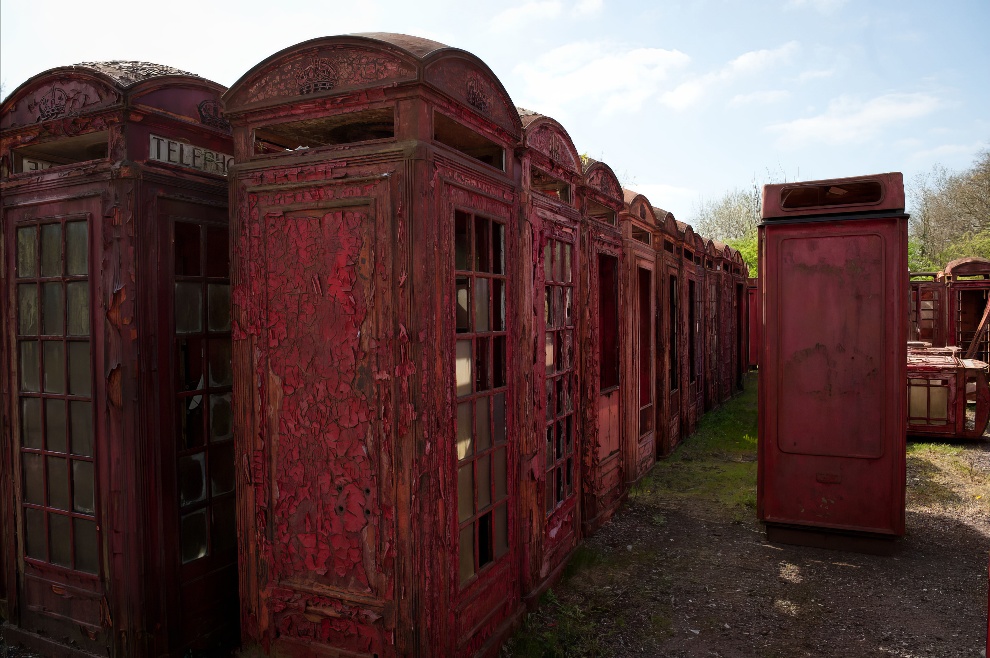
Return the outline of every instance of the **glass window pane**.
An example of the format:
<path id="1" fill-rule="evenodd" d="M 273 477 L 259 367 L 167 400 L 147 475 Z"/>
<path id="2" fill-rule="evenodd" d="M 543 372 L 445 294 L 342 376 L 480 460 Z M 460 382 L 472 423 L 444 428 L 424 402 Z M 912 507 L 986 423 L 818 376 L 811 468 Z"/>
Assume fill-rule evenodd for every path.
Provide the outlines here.
<path id="1" fill-rule="evenodd" d="M 229 338 L 209 341 L 209 378 L 211 387 L 232 385 L 232 368 L 231 345 Z"/>
<path id="2" fill-rule="evenodd" d="M 28 557 L 47 561 L 47 535 L 45 525 L 45 513 L 40 510 L 29 508 L 24 508 L 25 526 L 26 553 Z"/>
<path id="3" fill-rule="evenodd" d="M 474 331 L 479 332 L 489 331 L 489 280 L 482 278 L 476 278 L 474 289 Z"/>
<path id="4" fill-rule="evenodd" d="M 176 282 L 175 287 L 175 333 L 187 333 L 198 332 L 202 330 L 202 285 L 197 282 Z"/>
<path id="5" fill-rule="evenodd" d="M 65 308 L 63 296 L 62 282 L 50 282 L 42 284 L 42 334 L 47 335 L 64 335 L 64 312 Z"/>
<path id="6" fill-rule="evenodd" d="M 472 391 L 472 349 L 470 340 L 458 340 L 456 343 L 455 355 L 456 353 L 456 393 L 458 396 L 469 395 Z M 32 390 L 26 388 L 21 390 Z"/>
<path id="7" fill-rule="evenodd" d="M 94 463 L 86 461 L 73 460 L 72 464 L 73 472 L 73 509 L 77 512 L 87 514 L 95 514 L 94 489 Z"/>
<path id="8" fill-rule="evenodd" d="M 39 344 L 35 341 L 22 341 L 20 344 L 20 391 L 36 392 L 40 390 L 39 365 Z"/>
<path id="9" fill-rule="evenodd" d="M 506 451 L 504 448 L 494 451 L 494 482 L 495 498 L 496 502 L 501 500 L 507 497 L 507 472 Z"/>
<path id="10" fill-rule="evenodd" d="M 68 469 L 65 458 L 48 456 L 47 460 L 48 474 L 47 472 L 48 484 L 48 506 L 59 509 L 66 510 L 70 509 L 69 492 Z"/>
<path id="11" fill-rule="evenodd" d="M 37 335 L 39 326 L 39 310 L 38 289 L 36 284 L 35 283 L 17 285 L 18 295 L 18 333 L 22 335 Z"/>
<path id="12" fill-rule="evenodd" d="M 24 498 L 25 503 L 40 505 L 45 505 L 45 484 L 43 468 L 43 456 L 31 453 L 22 453 L 22 471 Z"/>
<path id="13" fill-rule="evenodd" d="M 211 495 L 216 496 L 232 492 L 235 486 L 234 453 L 234 446 L 233 441 L 213 446 L 210 450 L 210 458 L 209 465 L 210 469 Z"/>
<path id="14" fill-rule="evenodd" d="M 477 445 L 476 449 L 480 452 L 488 449 L 491 445 L 491 437 L 489 411 L 489 402 L 490 398 L 485 397 L 476 400 L 476 439 Z"/>
<path id="15" fill-rule="evenodd" d="M 93 432 L 92 403 L 88 401 L 69 401 L 71 452 L 76 455 L 93 456 Z"/>
<path id="16" fill-rule="evenodd" d="M 917 418 L 927 418 L 927 387 L 923 386 L 909 386 L 909 416 Z"/>
<path id="17" fill-rule="evenodd" d="M 231 327 L 231 296 L 229 284 L 208 284 L 208 327 L 209 331 L 229 331 Z"/>
<path id="18" fill-rule="evenodd" d="M 947 414 L 948 397 L 947 399 L 948 388 L 942 386 L 935 386 L 930 389 L 930 418 L 935 419 L 947 419 Z"/>
<path id="19" fill-rule="evenodd" d="M 460 277 L 456 279 L 456 332 L 462 333 L 470 331 L 470 279 L 466 277 Z"/>
<path id="20" fill-rule="evenodd" d="M 478 550 L 478 565 L 479 569 L 494 560 L 492 521 L 492 514 L 490 511 L 479 518 L 476 523 L 478 528 L 477 542 Z"/>
<path id="21" fill-rule="evenodd" d="M 179 391 L 199 390 L 205 388 L 203 366 L 205 341 L 198 337 L 189 337 L 176 340 L 176 383 Z"/>
<path id="22" fill-rule="evenodd" d="M 458 404 L 457 413 L 457 450 L 458 460 L 461 460 L 473 454 L 472 406 L 472 402 L 469 401 Z"/>
<path id="23" fill-rule="evenodd" d="M 90 396 L 91 390 L 91 365 L 89 341 L 73 341 L 68 343 L 69 394 Z"/>
<path id="24" fill-rule="evenodd" d="M 554 335 L 551 331 L 545 334 L 545 369 L 546 375 L 551 375 L 555 372 L 554 365 L 555 350 L 554 345 Z"/>
<path id="25" fill-rule="evenodd" d="M 75 561 L 75 570 L 94 574 L 98 573 L 98 543 L 96 525 L 94 521 L 78 518 L 73 519 L 74 529 Z"/>
<path id="26" fill-rule="evenodd" d="M 180 457 L 178 468 L 179 481 L 180 505 L 186 505 L 202 501 L 206 496 L 205 454 L 201 452 L 191 455 Z"/>
<path id="27" fill-rule="evenodd" d="M 495 526 L 495 554 L 496 558 L 500 557 L 508 552 L 508 534 L 507 505 L 502 505 L 495 510 L 494 518 Z"/>
<path id="28" fill-rule="evenodd" d="M 232 421 L 231 392 L 223 395 L 214 394 L 209 396 L 210 402 L 210 441 L 213 442 L 226 440 L 232 438 Z"/>
<path id="29" fill-rule="evenodd" d="M 67 452 L 67 444 L 66 401 L 63 399 L 46 399 L 45 404 L 46 428 L 46 446 L 47 450 L 55 452 Z"/>
<path id="30" fill-rule="evenodd" d="M 563 281 L 568 282 L 572 282 L 571 255 L 571 244 L 563 244 Z"/>
<path id="31" fill-rule="evenodd" d="M 187 563 L 207 555 L 208 548 L 207 531 L 207 509 L 201 509 L 181 517 L 180 538 L 182 564 Z"/>
<path id="32" fill-rule="evenodd" d="M 67 334 L 71 336 L 88 336 L 90 332 L 89 293 L 89 285 L 87 281 L 67 282 Z"/>
<path id="33" fill-rule="evenodd" d="M 474 524 L 470 524 L 461 530 L 459 538 L 459 565 L 460 581 L 462 584 L 473 576 L 475 572 L 474 567 Z"/>
<path id="34" fill-rule="evenodd" d="M 41 400 L 38 398 L 21 398 L 21 404 L 20 425 L 21 447 L 32 449 L 42 449 L 41 410 Z"/>
<path id="35" fill-rule="evenodd" d="M 209 226 L 207 232 L 206 275 L 210 277 L 229 278 L 229 233 L 227 227 Z"/>
<path id="36" fill-rule="evenodd" d="M 64 344 L 60 341 L 48 341 L 44 343 L 43 351 L 44 355 L 44 388 L 45 392 L 54 393 L 65 393 L 65 363 Z"/>
<path id="37" fill-rule="evenodd" d="M 37 277 L 38 265 L 37 242 L 37 231 L 35 226 L 22 227 L 17 229 L 17 275 L 20 277 Z"/>
<path id="38" fill-rule="evenodd" d="M 71 276 L 84 276 L 88 274 L 88 252 L 87 223 L 83 221 L 66 222 L 66 258 L 67 274 Z"/>
<path id="39" fill-rule="evenodd" d="M 472 516 L 474 512 L 474 487 L 473 462 L 470 462 L 458 469 L 458 518 L 461 523 Z"/>
<path id="40" fill-rule="evenodd" d="M 478 508 L 483 509 L 491 505 L 492 500 L 491 485 L 491 453 L 478 457 L 477 464 L 477 484 Z"/>
<path id="41" fill-rule="evenodd" d="M 236 497 L 228 496 L 213 502 L 211 506 L 213 518 L 212 539 L 212 544 L 214 548 L 214 553 L 222 553 L 234 550 L 236 546 Z"/>
<path id="42" fill-rule="evenodd" d="M 469 215 L 461 211 L 455 211 L 455 269 L 465 271 L 470 269 L 470 256 Z"/>
<path id="43" fill-rule="evenodd" d="M 203 445 L 204 441 L 203 412 L 204 412 L 203 395 L 200 394 L 177 399 L 177 431 L 180 449 L 190 448 Z"/>
<path id="44" fill-rule="evenodd" d="M 505 393 L 497 393 L 493 398 L 493 431 L 495 444 L 500 444 L 505 442 L 506 438 L 506 416 Z"/>
<path id="45" fill-rule="evenodd" d="M 62 276 L 61 228 L 61 224 L 46 224 L 41 226 L 41 276 L 45 277 Z"/>
<path id="46" fill-rule="evenodd" d="M 58 514 L 49 514 L 49 543 L 51 554 L 50 561 L 55 564 L 71 568 L 72 562 L 71 521 L 70 517 Z"/>
<path id="47" fill-rule="evenodd" d="M 174 222 L 174 275 L 179 276 L 197 276 L 201 274 L 200 263 L 200 225 L 184 222 Z"/>

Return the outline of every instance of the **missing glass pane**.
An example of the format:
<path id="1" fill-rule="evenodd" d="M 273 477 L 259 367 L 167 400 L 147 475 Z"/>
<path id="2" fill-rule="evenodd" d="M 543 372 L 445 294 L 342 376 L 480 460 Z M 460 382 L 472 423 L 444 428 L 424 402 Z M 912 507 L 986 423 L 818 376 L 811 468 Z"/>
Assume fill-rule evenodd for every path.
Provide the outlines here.
<path id="1" fill-rule="evenodd" d="M 477 522 L 478 528 L 478 568 L 480 569 L 494 560 L 493 541 L 493 515 L 490 510 L 489 512 L 480 517 Z"/>
<path id="2" fill-rule="evenodd" d="M 227 227 L 210 226 L 206 228 L 207 233 L 206 242 L 206 273 L 207 277 L 225 278 L 229 277 L 229 235 Z"/>
<path id="3" fill-rule="evenodd" d="M 201 263 L 200 252 L 201 246 L 199 225 L 186 222 L 174 222 L 174 275 L 179 276 L 199 276 L 201 272 Z"/>
<path id="4" fill-rule="evenodd" d="M 455 269 L 463 271 L 471 270 L 470 266 L 472 261 L 471 256 L 471 245 L 469 229 L 470 225 L 470 215 L 462 211 L 455 211 Z"/>
<path id="5" fill-rule="evenodd" d="M 490 251 L 490 242 L 491 236 L 489 219 L 481 217 L 475 217 L 474 235 L 475 237 L 475 271 L 480 272 L 491 272 Z"/>

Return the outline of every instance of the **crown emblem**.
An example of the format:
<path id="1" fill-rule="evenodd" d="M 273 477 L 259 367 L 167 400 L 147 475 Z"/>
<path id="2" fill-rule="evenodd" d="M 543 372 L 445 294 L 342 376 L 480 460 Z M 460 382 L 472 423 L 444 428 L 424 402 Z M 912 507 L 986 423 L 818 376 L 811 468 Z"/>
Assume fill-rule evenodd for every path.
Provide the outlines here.
<path id="1" fill-rule="evenodd" d="M 491 106 L 491 101 L 485 90 L 482 82 L 476 78 L 470 78 L 467 84 L 467 102 L 472 106 L 481 112 L 488 113 Z"/>
<path id="2" fill-rule="evenodd" d="M 226 131 L 230 131 L 231 127 L 228 121 L 224 118 L 218 102 L 215 100 L 203 100 L 198 106 L 201 122 L 206 125 Z"/>
<path id="3" fill-rule="evenodd" d="M 65 113 L 68 97 L 65 91 L 60 88 L 53 86 L 50 92 L 40 98 L 38 102 L 39 113 L 38 120 L 43 121 L 58 117 Z"/>
<path id="4" fill-rule="evenodd" d="M 334 89 L 337 85 L 339 80 L 337 71 L 328 58 L 314 58 L 310 64 L 297 75 L 297 81 L 300 86 L 299 94 L 309 94 Z"/>

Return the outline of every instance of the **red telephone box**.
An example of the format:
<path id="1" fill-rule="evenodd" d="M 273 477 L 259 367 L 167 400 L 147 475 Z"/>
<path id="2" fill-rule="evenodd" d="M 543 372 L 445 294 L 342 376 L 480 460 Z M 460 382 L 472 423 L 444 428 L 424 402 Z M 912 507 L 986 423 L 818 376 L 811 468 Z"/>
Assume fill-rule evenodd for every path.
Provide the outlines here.
<path id="1" fill-rule="evenodd" d="M 662 327 L 661 331 L 662 357 L 661 362 L 664 372 L 661 376 L 664 394 L 664 407 L 662 435 L 658 439 L 657 455 L 668 455 L 680 443 L 683 433 L 683 406 L 685 399 L 683 336 L 685 331 L 682 269 L 683 235 L 672 213 L 658 210 L 658 215 L 662 216 L 659 240 L 662 240 L 662 246 L 658 246 L 662 308 Z"/>
<path id="2" fill-rule="evenodd" d="M 491 69 L 469 53 L 428 40 L 393 33 L 316 38 L 283 50 L 252 68 L 223 96 L 238 159 L 233 177 L 235 430 L 238 442 L 241 615 L 245 643 L 279 655 L 471 655 L 493 649 L 521 612 L 518 500 L 520 429 L 530 407 L 518 362 L 533 355 L 520 332 L 527 292 L 522 272 L 531 267 L 532 240 L 528 224 L 519 220 L 519 164 L 513 153 L 523 136 L 520 115 Z"/>
<path id="3" fill-rule="evenodd" d="M 693 434 L 704 411 L 703 340 L 704 334 L 702 328 L 704 285 L 704 270 L 702 260 L 703 242 L 690 225 L 685 225 L 684 234 L 682 277 L 683 321 L 682 380 L 686 382 L 681 411 L 686 436 Z"/>
<path id="4" fill-rule="evenodd" d="M 910 274 L 909 289 L 909 340 L 926 342 L 936 346 L 946 346 L 947 308 L 947 281 L 940 280 L 939 273 L 919 272 Z"/>
<path id="5" fill-rule="evenodd" d="M 12 92 L 0 107 L 0 179 L 4 268 L 0 293 L 3 323 L 2 433 L 2 506 L 5 639 L 53 655 L 82 651 L 114 656 L 176 656 L 237 641 L 235 535 L 226 174 L 232 151 L 229 128 L 218 108 L 222 87 L 191 74 L 155 64 L 116 61 L 57 68 L 34 77 Z"/>
<path id="6" fill-rule="evenodd" d="M 945 344 L 958 346 L 969 357 L 978 359 L 984 362 L 990 361 L 990 296 L 990 260 L 976 257 L 967 257 L 948 263 L 941 274 L 940 280 L 944 283 L 947 297 L 946 312 L 947 318 Z"/>
<path id="7" fill-rule="evenodd" d="M 990 417 L 990 389 L 987 378 L 987 363 L 975 360 L 960 358 L 957 348 L 913 348 L 909 346 L 907 359 L 908 397 L 907 431 L 909 435 L 942 438 L 976 439 L 982 437 Z M 969 400 L 975 403 L 971 413 L 967 406 Z"/>
<path id="8" fill-rule="evenodd" d="M 625 344 L 623 357 L 625 377 L 624 444 L 626 468 L 625 477 L 627 483 L 634 482 L 647 472 L 656 460 L 656 440 L 659 415 L 657 402 L 659 393 L 656 380 L 657 348 L 657 307 L 660 302 L 656 282 L 656 244 L 660 235 L 652 206 L 644 195 L 625 190 L 625 209 L 620 215 L 620 224 L 624 238 L 624 302 L 627 309 L 623 324 L 623 330 L 628 339 Z"/>
<path id="9" fill-rule="evenodd" d="M 584 184 L 581 188 L 583 220 L 581 231 L 581 251 L 584 264 L 579 280 L 579 332 L 587 349 L 583 350 L 581 365 L 581 399 L 583 446 L 582 473 L 582 522 L 584 535 L 590 534 L 610 519 L 626 493 L 622 449 L 622 395 L 620 363 L 624 339 L 621 322 L 624 312 L 620 271 L 624 248 L 617 218 L 623 207 L 623 193 L 615 175 L 606 164 L 589 160 L 584 170 Z"/>
<path id="10" fill-rule="evenodd" d="M 901 536 L 904 532 L 905 478 L 905 438 L 907 219 L 901 173 L 765 186 L 760 241 L 760 275 L 761 301 L 766 323 L 760 363 L 758 512 L 771 540 L 833 542 L 835 535 L 815 534 L 820 530 L 865 533 L 881 537 Z"/>
<path id="11" fill-rule="evenodd" d="M 520 108 L 524 134 L 524 148 L 521 152 L 523 212 L 534 231 L 531 267 L 523 267 L 522 278 L 531 282 L 522 305 L 531 310 L 530 318 L 521 318 L 521 336 L 536 335 L 537 356 L 531 360 L 534 408 L 521 422 L 520 460 L 527 475 L 519 482 L 519 492 L 524 530 L 523 592 L 526 599 L 533 600 L 558 577 L 580 537 L 580 490 L 582 442 L 578 364 L 583 351 L 577 332 L 577 302 L 580 295 L 578 274 L 584 265 L 579 256 L 581 213 L 576 192 L 583 183 L 582 161 L 565 129 L 553 119 Z M 533 341 L 523 341 L 522 346 L 532 345 Z"/>

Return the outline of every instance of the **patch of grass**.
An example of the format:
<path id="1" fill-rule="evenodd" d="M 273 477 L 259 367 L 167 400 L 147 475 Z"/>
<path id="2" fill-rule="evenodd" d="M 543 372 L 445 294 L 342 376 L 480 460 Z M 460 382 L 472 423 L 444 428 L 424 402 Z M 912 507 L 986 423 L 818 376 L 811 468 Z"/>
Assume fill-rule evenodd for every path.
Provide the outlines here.
<path id="1" fill-rule="evenodd" d="M 605 562 L 603 555 L 598 551 L 583 543 L 575 549 L 563 571 L 562 580 L 567 581 L 583 570 L 595 567 Z"/>
<path id="2" fill-rule="evenodd" d="M 630 493 L 631 500 L 648 505 L 668 505 L 672 501 L 687 503 L 702 503 L 707 507 L 738 521 L 751 520 L 754 516 L 756 504 L 757 442 L 757 381 L 755 372 L 746 376 L 744 392 L 721 407 L 704 415 L 700 422 L 696 433 L 684 441 L 670 456 L 658 462 L 649 475 L 642 479 Z"/>
<path id="3" fill-rule="evenodd" d="M 979 446 L 974 443 L 919 442 L 914 440 L 907 445 L 907 505 L 909 509 L 938 511 L 945 510 L 981 515 L 985 518 L 990 512 L 990 476 L 974 468 L 967 458 L 969 451 L 978 450 Z"/>

